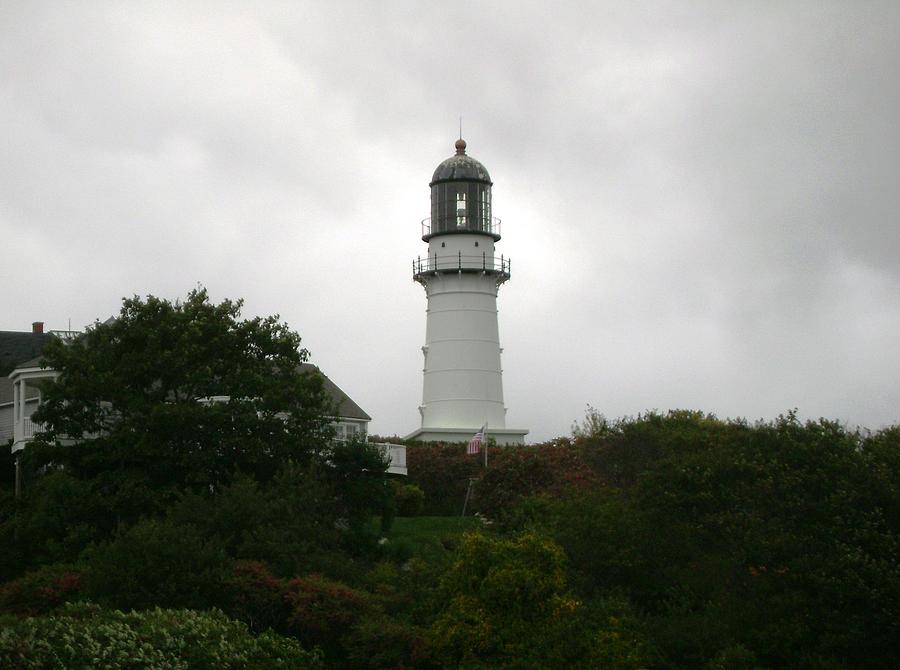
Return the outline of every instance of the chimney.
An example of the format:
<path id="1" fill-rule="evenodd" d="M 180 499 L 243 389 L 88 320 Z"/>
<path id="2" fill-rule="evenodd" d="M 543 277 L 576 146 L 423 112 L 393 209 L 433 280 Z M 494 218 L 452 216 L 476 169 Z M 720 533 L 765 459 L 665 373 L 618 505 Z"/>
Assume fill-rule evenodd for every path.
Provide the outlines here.
<path id="1" fill-rule="evenodd" d="M 32 323 L 32 334 L 43 334 L 44 330 L 44 322 L 38 321 Z"/>

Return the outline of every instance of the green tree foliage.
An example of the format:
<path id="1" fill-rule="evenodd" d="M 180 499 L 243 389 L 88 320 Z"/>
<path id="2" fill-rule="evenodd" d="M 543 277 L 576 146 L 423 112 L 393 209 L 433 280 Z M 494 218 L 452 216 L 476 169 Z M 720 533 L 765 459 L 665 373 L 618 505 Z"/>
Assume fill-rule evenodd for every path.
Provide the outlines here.
<path id="1" fill-rule="evenodd" d="M 321 670 L 323 666 L 319 653 L 306 651 L 296 641 L 268 632 L 256 637 L 251 635 L 244 624 L 230 620 L 219 611 L 203 612 L 159 609 L 129 614 L 85 604 L 68 607 L 55 615 L 7 621 L 0 631 L 0 667 L 41 670 L 88 668 L 167 670 L 267 670 L 280 667 L 301 670 Z"/>
<path id="2" fill-rule="evenodd" d="M 331 434 L 328 416 L 334 412 L 319 375 L 298 370 L 308 355 L 300 346 L 300 338 L 274 317 L 240 320 L 241 301 L 212 304 L 204 288 L 191 291 L 183 302 L 174 303 L 154 297 L 126 299 L 118 318 L 95 325 L 71 343 L 52 339 L 44 349 L 45 364 L 61 374 L 44 391 L 44 400 L 35 418 L 48 428 L 27 451 L 33 465 L 63 464 L 78 476 L 103 478 L 103 487 L 134 500 L 135 489 L 159 501 L 163 490 L 188 486 L 198 489 L 221 485 L 237 469 L 268 480 L 285 460 L 307 461 Z M 93 449 L 85 450 L 77 442 L 90 439 Z"/>
<path id="3" fill-rule="evenodd" d="M 96 495 L 91 483 L 77 478 L 66 471 L 53 470 L 36 479 L 26 495 L 5 507 L 0 525 L 0 541 L 5 549 L 0 554 L 1 577 L 8 579 L 22 573 L 26 568 L 58 562 L 72 562 L 91 541 L 102 539 L 111 529 L 108 520 L 110 516 L 106 500 Z"/>
<path id="4" fill-rule="evenodd" d="M 0 539 L 5 549 L 0 560 L 0 579 L 10 579 L 37 565 L 75 561 L 89 544 L 102 542 L 143 518 L 160 518 L 170 514 L 174 523 L 191 526 L 188 535 L 221 544 L 229 557 L 270 560 L 279 571 L 293 574 L 329 563 L 342 564 L 332 551 L 338 546 L 337 519 L 358 518 L 381 505 L 380 481 L 386 465 L 363 446 L 359 454 L 346 454 L 346 447 L 332 445 L 331 404 L 319 374 L 299 369 L 306 356 L 299 339 L 275 318 L 240 320 L 240 302 L 211 303 L 204 289 L 192 291 L 182 303 L 151 298 L 126 300 L 118 319 L 96 325 L 71 343 L 53 340 L 45 348 L 46 365 L 60 372 L 57 380 L 43 389 L 44 401 L 36 417 L 49 428 L 23 452 L 30 473 L 24 496 L 14 501 L 4 494 L 0 501 Z"/>
<path id="5" fill-rule="evenodd" d="M 148 518 L 117 532 L 110 541 L 91 548 L 86 554 L 87 572 L 87 591 L 91 598 L 111 607 L 126 609 L 144 609 L 156 606 L 205 609 L 217 602 L 220 585 L 224 580 L 228 566 L 227 558 L 217 538 L 200 535 L 192 526 L 180 525 L 169 520 Z"/>
<path id="6" fill-rule="evenodd" d="M 432 642 L 444 667 L 474 668 L 515 668 L 602 667 L 592 662 L 618 657 L 618 665 L 603 665 L 614 668 L 637 668 L 642 661 L 638 643 L 627 640 L 617 631 L 605 631 L 615 635 L 630 651 L 602 654 L 601 647 L 609 641 L 604 631 L 593 629 L 586 611 L 567 591 L 563 551 L 554 542 L 533 533 L 527 533 L 512 539 L 500 539 L 470 532 L 464 537 L 455 562 L 440 581 L 444 602 L 431 629 Z"/>
<path id="7" fill-rule="evenodd" d="M 389 462 L 380 450 L 374 445 L 358 440 L 333 442 L 327 452 L 328 467 L 322 470 L 332 482 L 333 489 L 336 493 L 340 513 L 353 530 L 360 530 L 364 527 L 368 527 L 372 515 L 381 512 L 382 507 L 387 503 L 392 492 L 385 477 Z"/>
<path id="8" fill-rule="evenodd" d="M 287 462 L 271 481 L 262 483 L 247 475 L 239 474 L 215 492 L 185 493 L 168 509 L 168 517 L 175 523 L 193 528 L 199 536 L 218 539 L 229 558 L 264 561 L 280 576 L 290 576 L 316 570 L 337 572 L 346 559 L 338 552 L 342 537 L 338 522 L 343 509 L 338 504 L 330 478 L 322 472 L 329 467 L 316 462 L 305 466 Z"/>
<path id="9" fill-rule="evenodd" d="M 649 616 L 656 640 L 671 667 L 701 667 L 722 658 L 744 658 L 763 667 L 891 667 L 899 652 L 895 626 L 900 617 L 900 545 L 896 520 L 897 442 L 894 429 L 867 438 L 827 421 L 800 423 L 792 413 L 772 423 L 750 426 L 743 422 L 724 422 L 697 413 L 673 412 L 604 425 L 599 433 L 578 436 L 583 448 L 593 449 L 598 476 L 611 485 L 557 506 L 553 517 L 555 534 L 570 557 L 578 586 L 593 598 L 614 589 L 624 590 Z"/>
<path id="10" fill-rule="evenodd" d="M 404 517 L 410 517 L 419 515 L 421 513 L 425 499 L 425 495 L 421 488 L 414 484 L 400 484 L 398 483 L 394 489 L 394 493 L 397 515 Z"/>

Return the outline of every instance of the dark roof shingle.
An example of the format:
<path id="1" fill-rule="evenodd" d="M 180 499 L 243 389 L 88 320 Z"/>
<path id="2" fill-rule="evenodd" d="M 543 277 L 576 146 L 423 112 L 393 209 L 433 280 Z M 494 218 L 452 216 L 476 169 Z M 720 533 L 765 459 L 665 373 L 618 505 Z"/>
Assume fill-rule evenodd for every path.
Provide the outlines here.
<path id="1" fill-rule="evenodd" d="M 342 390 L 313 364 L 305 363 L 300 366 L 301 372 L 310 371 L 315 371 L 322 375 L 324 383 L 324 387 L 326 391 L 338 405 L 338 416 L 340 417 L 357 419 L 370 421 L 371 417 Z"/>
<path id="2" fill-rule="evenodd" d="M 53 335 L 46 333 L 40 333 L 9 331 L 0 331 L 0 374 L 7 374 L 18 364 L 38 356 L 46 343 Z"/>

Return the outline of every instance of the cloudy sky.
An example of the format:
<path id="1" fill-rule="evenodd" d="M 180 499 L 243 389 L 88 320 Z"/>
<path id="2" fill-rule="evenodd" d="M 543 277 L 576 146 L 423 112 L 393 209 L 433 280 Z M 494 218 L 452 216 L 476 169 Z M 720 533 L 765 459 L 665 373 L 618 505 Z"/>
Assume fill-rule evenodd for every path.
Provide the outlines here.
<path id="1" fill-rule="evenodd" d="M 246 316 L 278 314 L 301 334 L 313 360 L 373 416 L 373 432 L 402 435 L 418 427 L 426 297 L 411 277 L 411 260 L 424 251 L 418 222 L 429 214 L 428 182 L 435 166 L 452 153 L 460 114 L 470 154 L 486 164 L 494 181 L 494 213 L 504 220 L 499 252 L 512 258 L 513 278 L 499 293 L 508 426 L 530 428 L 534 441 L 568 433 L 588 403 L 610 417 L 674 408 L 701 409 L 725 417 L 770 418 L 795 407 L 803 417 L 828 417 L 874 429 L 900 420 L 900 5 L 896 2 L 380 2 L 376 3 L 0 2 L 0 330 L 28 330 L 35 319 L 54 329 L 79 328 L 117 312 L 123 296 L 152 294 L 174 299 L 203 283 L 215 299 L 244 297 Z"/>

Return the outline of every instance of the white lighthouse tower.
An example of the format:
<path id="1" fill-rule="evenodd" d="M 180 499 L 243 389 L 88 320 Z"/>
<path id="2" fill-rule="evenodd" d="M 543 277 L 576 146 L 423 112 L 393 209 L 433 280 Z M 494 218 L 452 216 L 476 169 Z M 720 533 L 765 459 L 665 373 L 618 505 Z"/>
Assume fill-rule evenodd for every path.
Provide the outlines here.
<path id="1" fill-rule="evenodd" d="M 422 348 L 424 356 L 423 400 L 420 408 L 421 428 L 406 437 L 426 441 L 467 441 L 486 424 L 486 437 L 492 437 L 500 444 L 523 444 L 527 430 L 506 428 L 498 323 L 497 298 L 499 287 L 510 278 L 510 260 L 495 253 L 495 245 L 500 239 L 500 221 L 491 214 L 491 179 L 485 166 L 466 154 L 466 141 L 458 139 L 455 154 L 438 165 L 431 182 L 431 217 L 422 222 L 422 240 L 428 243 L 427 255 L 413 262 L 413 278 L 424 286 L 427 299 L 426 343 Z"/>

